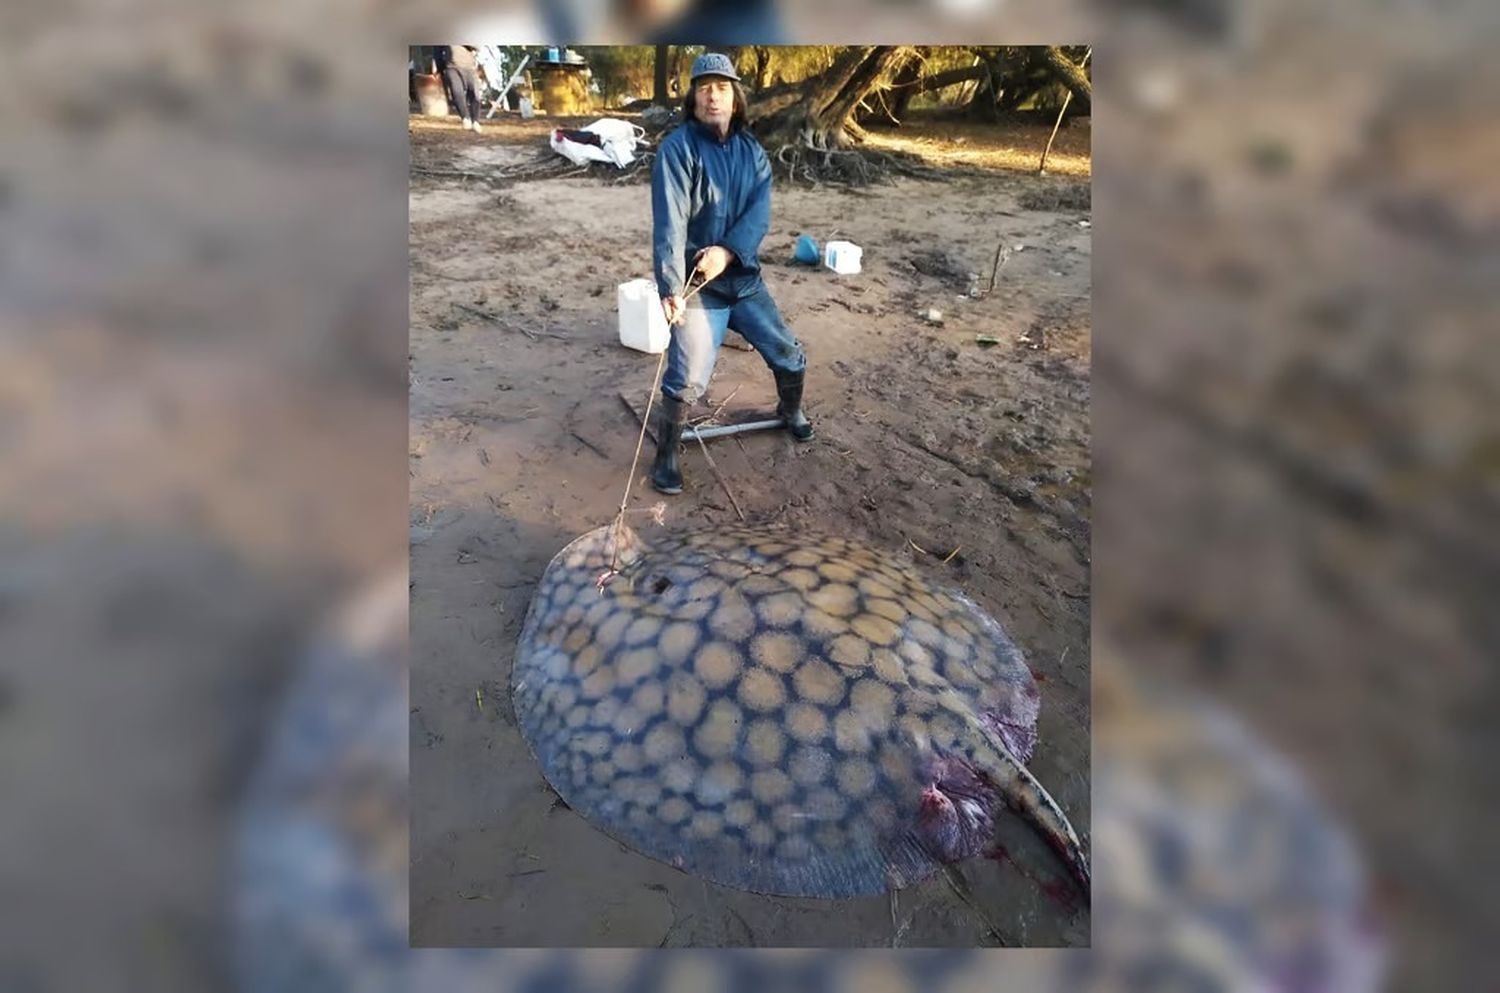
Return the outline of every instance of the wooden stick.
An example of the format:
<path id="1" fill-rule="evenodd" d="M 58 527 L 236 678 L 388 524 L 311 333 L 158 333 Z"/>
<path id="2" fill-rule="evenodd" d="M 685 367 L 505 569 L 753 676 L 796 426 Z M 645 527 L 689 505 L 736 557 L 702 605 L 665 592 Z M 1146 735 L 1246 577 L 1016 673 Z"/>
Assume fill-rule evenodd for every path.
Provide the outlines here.
<path id="1" fill-rule="evenodd" d="M 509 322 L 488 311 L 460 303 L 455 303 L 454 306 L 467 311 L 505 329 L 519 331 L 533 340 L 539 337 L 546 337 L 564 340 L 569 340 L 569 335 L 547 330 L 533 331 L 520 325 Z"/>
<path id="2" fill-rule="evenodd" d="M 577 432 L 570 432 L 572 437 L 584 445 L 596 454 L 607 461 L 609 456 L 596 445 Z"/>
<path id="3" fill-rule="evenodd" d="M 726 479 L 713 461 L 702 438 L 695 435 L 709 466 L 724 489 L 742 522 L 746 520 L 745 516 L 732 491 Z"/>
<path id="4" fill-rule="evenodd" d="M 1039 164 L 1038 175 L 1045 174 L 1045 168 L 1048 156 L 1063 118 L 1072 98 L 1072 90 L 1069 89 L 1065 97 L 1056 122 L 1046 145 Z M 1080 71 L 1086 66 L 1092 51 L 1091 45 L 1079 66 Z"/>
<path id="5" fill-rule="evenodd" d="M 999 268 L 1009 260 L 1010 252 L 1002 239 L 997 248 L 991 274 L 986 291 L 986 295 L 993 292 L 996 282 Z"/>
<path id="6" fill-rule="evenodd" d="M 500 181 L 495 177 L 482 172 L 439 168 L 414 164 L 409 167 L 409 172 L 415 176 L 438 178 L 455 178 L 467 181 L 471 179 L 492 183 L 496 183 Z"/>
<path id="7" fill-rule="evenodd" d="M 644 423 L 643 417 L 623 392 L 617 394 L 622 404 L 638 423 Z M 647 431 L 654 444 L 660 444 L 654 432 L 654 430 L 647 426 Z"/>
<path id="8" fill-rule="evenodd" d="M 481 318 L 495 325 L 511 330 L 519 331 L 532 340 L 536 340 L 537 334 L 519 325 L 512 325 L 504 321 L 496 315 L 483 309 L 457 302 L 453 305 L 461 310 L 465 311 Z"/>
<path id="9" fill-rule="evenodd" d="M 715 420 L 722 412 L 727 405 L 739 391 L 742 386 L 738 385 L 735 388 L 715 409 L 692 422 L 694 427 L 707 422 Z"/>
<path id="10" fill-rule="evenodd" d="M 954 894 L 968 907 L 992 938 L 1002 947 L 1008 944 L 1004 936 L 975 899 L 970 891 L 967 881 L 952 865 L 943 864 L 941 869 L 946 881 Z"/>

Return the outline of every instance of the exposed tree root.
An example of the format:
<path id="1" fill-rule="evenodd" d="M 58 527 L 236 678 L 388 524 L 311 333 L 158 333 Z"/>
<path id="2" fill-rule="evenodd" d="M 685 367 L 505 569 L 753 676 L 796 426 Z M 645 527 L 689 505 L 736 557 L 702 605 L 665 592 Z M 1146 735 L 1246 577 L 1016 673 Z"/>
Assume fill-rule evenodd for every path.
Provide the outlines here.
<path id="1" fill-rule="evenodd" d="M 796 182 L 805 182 L 814 187 L 823 185 L 863 187 L 879 184 L 891 185 L 897 175 L 934 180 L 946 180 L 951 176 L 944 171 L 924 165 L 918 157 L 858 148 L 819 148 L 805 141 L 780 145 L 767 150 L 775 175 Z"/>

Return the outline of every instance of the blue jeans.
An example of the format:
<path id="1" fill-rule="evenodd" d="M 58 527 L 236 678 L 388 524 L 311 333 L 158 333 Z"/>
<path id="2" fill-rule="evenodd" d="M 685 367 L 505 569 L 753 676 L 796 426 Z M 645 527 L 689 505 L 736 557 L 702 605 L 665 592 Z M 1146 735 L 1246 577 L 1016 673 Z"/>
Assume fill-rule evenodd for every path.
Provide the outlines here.
<path id="1" fill-rule="evenodd" d="M 758 352 L 771 369 L 796 373 L 805 369 L 806 359 L 802 346 L 785 323 L 763 280 L 757 275 L 739 280 L 718 280 L 690 299 L 682 323 L 672 327 L 662 391 L 667 396 L 693 404 L 705 394 L 727 330 L 731 328 L 743 336 Z"/>

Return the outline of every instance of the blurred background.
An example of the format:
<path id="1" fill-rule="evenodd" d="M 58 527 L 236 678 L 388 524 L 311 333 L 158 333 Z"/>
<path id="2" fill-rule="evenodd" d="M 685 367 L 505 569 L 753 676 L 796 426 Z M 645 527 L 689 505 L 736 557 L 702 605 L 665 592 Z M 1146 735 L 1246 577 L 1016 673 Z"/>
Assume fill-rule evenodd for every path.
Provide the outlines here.
<path id="1" fill-rule="evenodd" d="M 481 8 L 341 3 L 316 14 L 285 4 L 7 5 L 0 37 L 9 84 L 0 94 L 0 895 L 0 987 L 8 990 L 501 988 L 1160 989 L 1473 989 L 1492 982 L 1492 771 L 1500 480 L 1494 304 L 1500 258 L 1500 76 L 1489 48 L 1500 14 L 1492 2 L 1019 2 L 732 4 L 581 2 Z M 406 952 L 404 667 L 406 238 L 403 79 L 408 44 L 447 41 L 730 44 L 846 42 L 855 24 L 863 41 L 1094 45 L 1096 845 L 1095 951 L 872 956 Z"/>

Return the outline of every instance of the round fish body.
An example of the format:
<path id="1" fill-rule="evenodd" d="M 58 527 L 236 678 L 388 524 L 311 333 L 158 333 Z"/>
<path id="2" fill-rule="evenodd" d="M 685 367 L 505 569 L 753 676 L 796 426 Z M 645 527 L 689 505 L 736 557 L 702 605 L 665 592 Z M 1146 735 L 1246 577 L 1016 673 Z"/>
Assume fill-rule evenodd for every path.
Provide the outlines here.
<path id="1" fill-rule="evenodd" d="M 1089 870 L 1080 843 L 1058 806 L 1024 768 L 1034 744 L 1039 693 L 1019 651 L 996 622 L 960 593 L 930 584 L 914 572 L 848 539 L 749 527 L 664 534 L 648 543 L 632 530 L 610 526 L 584 534 L 557 554 L 545 572 L 525 621 L 511 681 L 517 720 L 548 781 L 572 808 L 604 831 L 649 856 L 729 886 L 776 895 L 850 897 L 899 888 L 987 848 L 999 807 L 1007 804 L 1035 823 L 1086 887 Z"/>
<path id="2" fill-rule="evenodd" d="M 495 949 L 409 950 L 407 910 L 407 570 L 404 566 L 344 611 L 300 663 L 290 697 L 267 730 L 267 744 L 239 810 L 230 883 L 234 980 L 243 993 L 308 993 L 329 988 L 438 989 L 456 993 L 538 985 L 589 993 L 678 982 L 707 993 L 754 987 L 777 989 L 819 976 L 823 986 L 941 993 L 995 985 L 992 959 L 913 949 L 861 970 L 862 956 L 661 958 L 641 952 L 560 950 L 540 957 Z M 1227 712 L 1201 699 L 1151 686 L 1109 659 L 1107 651 L 1095 661 L 1093 705 L 1100 760 L 1095 767 L 1094 846 L 1108 850 L 1097 891 L 1092 953 L 1025 956 L 1004 966 L 1008 985 L 1076 993 L 1159 988 L 1298 989 L 1313 993 L 1369 993 L 1385 986 L 1387 941 L 1374 927 L 1369 889 L 1354 841 L 1297 773 Z M 590 956 L 609 956 L 604 970 Z"/>

